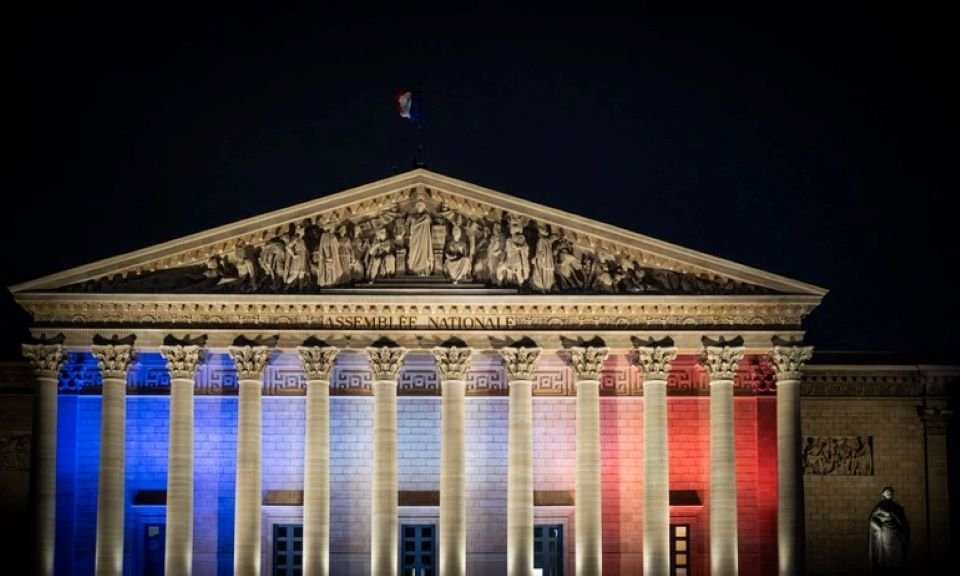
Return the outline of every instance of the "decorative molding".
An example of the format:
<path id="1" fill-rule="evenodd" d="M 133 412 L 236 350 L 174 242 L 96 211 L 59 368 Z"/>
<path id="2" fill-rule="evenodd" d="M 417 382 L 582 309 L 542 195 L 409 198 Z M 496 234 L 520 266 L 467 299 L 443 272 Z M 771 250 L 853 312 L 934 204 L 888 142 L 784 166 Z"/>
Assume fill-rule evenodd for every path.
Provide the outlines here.
<path id="1" fill-rule="evenodd" d="M 56 379 L 59 374 L 63 364 L 64 348 L 62 344 L 22 344 L 22 355 L 29 360 L 34 370 L 37 377 Z"/>
<path id="2" fill-rule="evenodd" d="M 436 366 L 440 373 L 444 381 L 449 380 L 465 380 L 471 364 L 471 360 L 473 352 L 472 348 L 466 347 L 455 347 L 440 346 L 432 348 L 432 353 L 436 361 Z"/>
<path id="3" fill-rule="evenodd" d="M 802 457 L 804 473 L 810 475 L 847 476 L 870 476 L 874 475 L 873 460 L 873 440 L 871 436 L 807 436 L 802 447 Z"/>
<path id="4" fill-rule="evenodd" d="M 570 349 L 571 364 L 578 380 L 599 380 L 605 359 L 609 356 L 610 350 L 606 347 L 579 347 L 575 346 Z"/>
<path id="5" fill-rule="evenodd" d="M 701 361 L 707 369 L 709 373 L 711 381 L 728 380 L 733 381 L 738 368 L 739 361 L 743 358 L 745 351 L 742 346 L 706 346 L 702 352 Z"/>
<path id="6" fill-rule="evenodd" d="M 517 380 L 532 380 L 537 369 L 537 362 L 541 353 L 541 348 L 507 347 L 499 349 L 499 352 L 503 358 L 508 377 L 508 381 Z"/>
<path id="7" fill-rule="evenodd" d="M 339 352 L 338 348 L 330 346 L 298 346 L 297 349 L 307 380 L 328 380 L 334 365 L 335 360 Z"/>
<path id="8" fill-rule="evenodd" d="M 240 380 L 251 380 L 262 381 L 263 372 L 269 359 L 270 349 L 266 346 L 230 346 L 227 350 L 233 361 Z"/>
<path id="9" fill-rule="evenodd" d="M 408 366 L 401 370 L 397 379 L 398 394 L 411 395 L 439 395 L 441 390 L 438 371 L 432 367 L 422 368 L 415 368 Z"/>
<path id="10" fill-rule="evenodd" d="M 265 368 L 264 372 L 265 376 L 263 390 L 263 395 L 305 395 L 306 391 L 306 378 L 301 368 L 297 366 L 276 366 L 270 365 Z"/>
<path id="11" fill-rule="evenodd" d="M 642 370 L 644 380 L 668 380 L 668 375 L 671 368 L 671 364 L 678 354 L 678 349 L 674 347 L 648 346 L 636 346 L 636 353 L 637 363 Z"/>
<path id="12" fill-rule="evenodd" d="M 337 366 L 333 371 L 331 379 L 331 394 L 336 395 L 372 395 L 373 391 L 373 375 L 371 371 L 368 367 L 341 367 Z"/>
<path id="13" fill-rule="evenodd" d="M 376 381 L 396 381 L 401 369 L 403 365 L 403 360 L 407 351 L 405 348 L 397 347 L 383 346 L 375 347 L 371 346 L 366 348 L 370 368 L 374 375 Z"/>
<path id="14" fill-rule="evenodd" d="M 801 388 L 801 396 L 852 397 L 920 397 L 924 391 L 924 380 L 915 372 L 875 372 L 866 367 L 860 372 L 841 372 L 817 371 L 813 373 L 809 366 L 802 375 Z"/>
<path id="15" fill-rule="evenodd" d="M 197 370 L 203 359 L 205 352 L 203 346 L 191 345 L 165 345 L 160 347 L 160 351 L 166 363 L 166 367 L 169 372 L 171 379 L 183 379 L 194 381 L 196 377 Z"/>
<path id="16" fill-rule="evenodd" d="M 781 381 L 791 380 L 796 381 L 801 380 L 803 363 L 812 358 L 813 352 L 813 346 L 774 346 L 770 356 L 778 380 Z"/>
<path id="17" fill-rule="evenodd" d="M 576 392 L 572 368 L 565 366 L 540 366 L 534 374 L 529 379 L 533 381 L 532 392 L 534 396 L 575 396 Z"/>
<path id="18" fill-rule="evenodd" d="M 953 411 L 944 407 L 938 406 L 929 406 L 927 407 L 917 407 L 918 413 L 924 425 L 926 434 L 930 436 L 944 436 L 947 432 L 947 425 L 952 417 Z"/>
<path id="19" fill-rule="evenodd" d="M 31 469 L 31 434 L 28 432 L 0 432 L 0 472 L 4 472 L 11 471 L 15 472 L 28 471 Z"/>
<path id="20" fill-rule="evenodd" d="M 126 381 L 128 371 L 135 357 L 135 351 L 132 345 L 126 344 L 105 344 L 101 345 L 95 344 L 91 346 L 91 353 L 96 360 L 103 379 L 118 379 Z"/>
<path id="21" fill-rule="evenodd" d="M 478 396 L 493 396 L 504 395 L 508 393 L 508 385 L 505 376 L 505 371 L 500 367 L 495 368 L 481 369 L 473 368 L 466 376 L 466 394 Z"/>

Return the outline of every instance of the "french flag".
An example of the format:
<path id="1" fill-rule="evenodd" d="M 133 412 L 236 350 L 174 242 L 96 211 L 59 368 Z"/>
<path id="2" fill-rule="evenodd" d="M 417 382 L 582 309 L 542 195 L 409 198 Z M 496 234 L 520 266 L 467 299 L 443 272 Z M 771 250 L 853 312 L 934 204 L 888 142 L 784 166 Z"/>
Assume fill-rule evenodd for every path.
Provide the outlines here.
<path id="1" fill-rule="evenodd" d="M 409 91 L 401 91 L 396 96 L 396 101 L 397 109 L 401 117 L 408 119 L 414 122 L 419 123 L 421 119 L 420 102 L 420 96 L 419 92 Z"/>

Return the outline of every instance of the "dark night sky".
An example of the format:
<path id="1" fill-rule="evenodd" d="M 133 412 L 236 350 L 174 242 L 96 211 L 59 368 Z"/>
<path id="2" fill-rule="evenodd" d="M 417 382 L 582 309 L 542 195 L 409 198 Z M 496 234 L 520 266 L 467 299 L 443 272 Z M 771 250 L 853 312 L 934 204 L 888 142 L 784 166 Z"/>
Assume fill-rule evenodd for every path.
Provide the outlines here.
<path id="1" fill-rule="evenodd" d="M 7 220 L 0 281 L 7 286 L 387 177 L 410 164 L 415 132 L 394 110 L 392 96 L 401 88 L 424 86 L 426 160 L 435 171 L 730 260 L 825 287 L 831 291 L 807 322 L 808 340 L 820 350 L 890 350 L 920 361 L 955 362 L 959 257 L 949 196 L 957 191 L 956 94 L 948 85 L 956 70 L 950 20 L 944 12 L 904 13 L 872 4 L 841 9 L 804 3 L 792 9 L 616 12 L 451 10 L 442 6 L 405 13 L 326 9 L 280 11 L 106 7 L 36 2 L 33 11 L 7 21 L 13 64 L 7 74 L 12 151 L 3 217 Z M 15 358 L 27 322 L 5 290 L 1 301 L 2 358 Z"/>

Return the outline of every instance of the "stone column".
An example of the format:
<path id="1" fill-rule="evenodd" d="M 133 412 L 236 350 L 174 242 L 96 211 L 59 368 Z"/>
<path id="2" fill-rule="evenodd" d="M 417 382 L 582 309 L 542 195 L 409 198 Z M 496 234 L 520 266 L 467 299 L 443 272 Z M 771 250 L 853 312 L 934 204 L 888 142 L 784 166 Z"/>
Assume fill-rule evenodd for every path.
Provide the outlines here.
<path id="1" fill-rule="evenodd" d="M 534 487 L 532 449 L 532 381 L 541 349 L 516 347 L 499 349 L 505 363 L 509 385 L 508 475 L 507 562 L 507 576 L 533 576 Z"/>
<path id="2" fill-rule="evenodd" d="M 779 573 L 783 576 L 797 576 L 804 573 L 804 513 L 803 500 L 804 496 L 801 460 L 801 426 L 800 391 L 802 363 L 812 357 L 812 347 L 788 346 L 775 346 L 771 355 L 777 378 L 776 400 L 777 405 L 778 525 L 778 555 Z"/>
<path id="3" fill-rule="evenodd" d="M 62 365 L 63 355 L 63 346 L 59 344 L 42 344 L 23 344 L 22 355 L 28 359 L 33 367 L 35 375 L 33 442 L 35 458 L 34 483 L 34 572 L 39 576 L 53 575 L 55 546 L 56 510 L 56 480 L 58 376 Z"/>
<path id="4" fill-rule="evenodd" d="M 670 571 L 669 451 L 668 444 L 667 378 L 671 363 L 677 354 L 677 348 L 670 346 L 637 346 L 638 363 L 643 372 L 643 440 L 644 450 L 643 473 L 644 477 L 643 504 L 643 562 L 645 575 L 668 576 Z"/>
<path id="5" fill-rule="evenodd" d="M 228 351 L 235 364 L 239 379 L 238 427 L 236 467 L 234 534 L 234 574 L 248 576 L 260 575 L 261 563 L 262 451 L 262 376 L 269 358 L 269 347 L 261 345 L 228 346 Z"/>
<path id="6" fill-rule="evenodd" d="M 100 458 L 98 482 L 95 569 L 97 575 L 121 575 L 123 570 L 125 492 L 125 414 L 127 373 L 134 355 L 133 345 L 128 344 L 94 344 L 90 349 L 98 363 L 102 378 L 102 401 Z"/>
<path id="7" fill-rule="evenodd" d="M 469 370 L 472 348 L 436 347 L 433 351 L 442 380 L 441 445 L 439 532 L 439 573 L 448 576 L 465 576 L 466 570 L 466 450 L 464 427 L 465 411 L 464 402 L 466 383 L 466 374 Z"/>
<path id="8" fill-rule="evenodd" d="M 710 373 L 710 504 L 709 517 L 711 574 L 723 576 L 737 575 L 738 569 L 737 499 L 736 492 L 734 396 L 733 392 L 734 376 L 737 364 L 744 354 L 743 346 L 706 346 L 704 350 L 704 361 Z"/>
<path id="9" fill-rule="evenodd" d="M 165 552 L 165 575 L 187 576 L 192 573 L 193 533 L 194 449 L 194 391 L 196 371 L 203 357 L 204 349 L 199 345 L 161 345 L 160 351 L 164 358 L 171 378 L 168 451 L 167 514 Z"/>
<path id="10" fill-rule="evenodd" d="M 399 540 L 397 458 L 397 378 L 406 352 L 404 348 L 393 346 L 367 347 L 370 366 L 374 376 L 374 438 L 371 541 L 371 575 L 396 576 L 399 568 L 398 545 Z"/>
<path id="11" fill-rule="evenodd" d="M 330 455 L 329 420 L 329 376 L 339 350 L 335 347 L 323 346 L 299 346 L 298 350 L 307 380 L 304 471 L 303 524 L 303 575 L 327 576 L 329 572 L 330 508 L 329 475 Z"/>
<path id="12" fill-rule="evenodd" d="M 575 547 L 576 575 L 581 576 L 599 576 L 602 572 L 602 512 L 600 443 L 599 376 L 609 351 L 607 347 L 574 347 L 570 349 L 572 365 L 576 375 L 576 467 L 575 490 Z"/>

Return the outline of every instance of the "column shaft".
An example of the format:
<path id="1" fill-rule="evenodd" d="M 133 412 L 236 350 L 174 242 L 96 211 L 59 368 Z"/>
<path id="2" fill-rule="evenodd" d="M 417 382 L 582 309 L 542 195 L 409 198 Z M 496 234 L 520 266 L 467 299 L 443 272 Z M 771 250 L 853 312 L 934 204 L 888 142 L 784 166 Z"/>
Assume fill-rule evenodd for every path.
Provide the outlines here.
<path id="1" fill-rule="evenodd" d="M 778 531 L 779 569 L 782 576 L 803 574 L 803 521 L 804 520 L 802 470 L 800 466 L 801 429 L 800 424 L 800 380 L 782 380 L 777 382 L 777 445 L 778 483 Z"/>
<path id="2" fill-rule="evenodd" d="M 125 451 L 125 423 L 126 383 L 124 379 L 104 377 L 102 384 L 102 400 L 100 462 L 98 481 L 97 510 L 97 530 L 95 568 L 97 576 L 122 574 L 123 566 L 125 483 L 124 455 Z"/>
<path id="3" fill-rule="evenodd" d="M 643 384 L 643 435 L 644 453 L 643 470 L 644 478 L 643 501 L 643 543 L 644 575 L 668 576 L 670 571 L 669 496 L 669 467 L 666 380 L 645 380 Z"/>
<path id="4" fill-rule="evenodd" d="M 534 520 L 532 444 L 532 380 L 511 380 L 509 386 L 508 479 L 507 558 L 509 576 L 531 576 L 534 562 L 533 553 L 533 538 Z"/>
<path id="5" fill-rule="evenodd" d="M 329 571 L 329 506 L 330 502 L 329 481 L 330 444 L 329 435 L 329 380 L 307 380 L 306 433 L 305 446 L 303 574 L 314 576 L 326 576 Z"/>
<path id="6" fill-rule="evenodd" d="M 234 570 L 237 575 L 251 576 L 260 574 L 261 537 L 262 443 L 261 380 L 241 379 L 239 385 L 238 430 L 236 468 L 234 543 Z"/>
<path id="7" fill-rule="evenodd" d="M 170 399 L 167 496 L 167 514 L 165 560 L 165 574 L 170 575 L 188 575 L 192 573 L 193 524 L 194 453 L 193 449 L 194 427 L 194 379 L 172 378 L 171 383 Z"/>
<path id="8" fill-rule="evenodd" d="M 396 393 L 396 380 L 377 380 L 374 385 L 374 444 L 371 544 L 371 574 L 379 576 L 397 575 L 398 570 L 398 528 L 397 430 Z"/>
<path id="9" fill-rule="evenodd" d="M 36 575 L 45 576 L 53 574 L 54 566 L 56 519 L 56 464 L 57 442 L 57 403 L 58 383 L 57 378 L 40 376 L 36 380 L 34 412 L 34 430 L 33 441 L 36 458 L 36 469 L 34 473 L 36 494 L 35 533 L 37 551 L 36 564 Z"/>
<path id="10" fill-rule="evenodd" d="M 576 442 L 576 504 L 575 509 L 576 559 L 576 575 L 581 576 L 599 576 L 602 572 L 602 511 L 601 488 L 600 437 L 599 380 L 588 379 L 577 381 Z"/>
<path id="11" fill-rule="evenodd" d="M 442 385 L 440 508 L 440 530 L 439 534 L 440 572 L 446 576 L 462 576 L 466 574 L 466 450 L 464 428 L 465 407 L 464 402 L 466 384 L 465 380 L 445 380 Z"/>
<path id="12" fill-rule="evenodd" d="M 734 408 L 733 380 L 713 380 L 710 384 L 710 449 L 711 453 L 710 492 L 710 550 L 712 574 L 724 576 L 736 575 L 738 570 L 737 498 L 736 492 Z"/>

